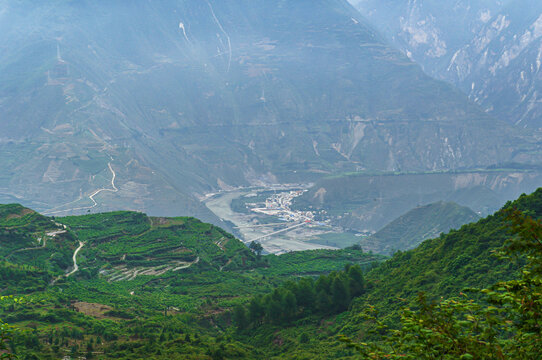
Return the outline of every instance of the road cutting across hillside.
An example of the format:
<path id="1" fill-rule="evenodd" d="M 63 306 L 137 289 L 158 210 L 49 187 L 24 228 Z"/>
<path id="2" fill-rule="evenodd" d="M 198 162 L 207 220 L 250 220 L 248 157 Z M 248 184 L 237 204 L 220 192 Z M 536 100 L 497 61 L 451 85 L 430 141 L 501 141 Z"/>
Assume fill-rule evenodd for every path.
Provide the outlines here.
<path id="1" fill-rule="evenodd" d="M 54 215 L 62 213 L 73 212 L 83 210 L 89 210 L 94 208 L 98 206 L 98 202 L 93 198 L 102 192 L 111 192 L 115 193 L 119 191 L 115 184 L 116 174 L 112 166 L 110 161 L 108 167 L 112 175 L 111 182 L 111 188 L 102 188 L 95 191 L 87 197 L 93 202 L 93 206 L 74 208 L 70 209 L 53 211 L 47 211 L 42 213 L 45 215 Z M 54 210 L 54 208 L 50 210 Z"/>

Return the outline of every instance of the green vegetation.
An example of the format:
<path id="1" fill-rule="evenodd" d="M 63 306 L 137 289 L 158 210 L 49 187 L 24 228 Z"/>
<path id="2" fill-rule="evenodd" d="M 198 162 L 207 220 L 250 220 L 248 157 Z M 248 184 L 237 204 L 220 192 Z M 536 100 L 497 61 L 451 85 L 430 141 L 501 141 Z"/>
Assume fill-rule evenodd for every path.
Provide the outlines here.
<path id="1" fill-rule="evenodd" d="M 46 271 L 27 265 L 20 265 L 4 261 L 0 261 L 0 279 L 2 279 L 2 294 L 9 295 L 18 293 L 23 294 L 31 293 L 37 291 L 42 291 L 46 289 L 52 278 L 51 274 Z"/>
<path id="2" fill-rule="evenodd" d="M 349 232 L 342 233 L 326 233 L 318 235 L 313 238 L 309 242 L 322 245 L 333 246 L 340 248 L 344 248 L 352 246 L 360 242 L 360 238 L 354 234 Z"/>
<path id="3" fill-rule="evenodd" d="M 480 301 L 476 302 L 465 295 L 436 302 L 429 302 L 423 293 L 419 294 L 416 309 L 404 309 L 401 318 L 401 326 L 399 330 L 389 331 L 388 326 L 369 313 L 368 319 L 376 322 L 378 334 L 387 333 L 382 342 L 357 344 L 346 338 L 342 338 L 346 343 L 355 348 L 367 359 L 379 359 L 383 358 L 398 359 L 523 359 L 528 360 L 538 358 L 542 352 L 542 221 L 533 219 L 517 210 L 509 209 L 507 218 L 511 223 L 510 227 L 515 235 L 498 255 L 502 258 L 511 261 L 519 258 L 523 264 L 519 279 L 501 281 L 486 289 L 477 291 L 482 294 Z"/>
<path id="4" fill-rule="evenodd" d="M 246 247 L 232 236 L 221 229 L 192 218 L 149 218 L 142 213 L 117 212 L 76 217 L 69 217 L 61 219 L 86 247 L 82 264 L 91 268 L 97 268 L 101 270 L 112 271 L 111 267 L 122 266 L 131 269 L 147 270 L 151 268 L 159 272 L 158 266 L 165 269 L 168 265 L 171 270 L 197 260 L 200 267 L 229 268 L 248 268 L 253 265 L 256 260 L 250 253 Z"/>
<path id="5" fill-rule="evenodd" d="M 287 324 L 296 319 L 306 317 L 313 314 L 327 315 L 346 311 L 352 299 L 363 294 L 366 289 L 361 267 L 355 266 L 346 266 L 344 271 L 334 272 L 328 275 L 322 275 L 315 281 L 311 278 L 303 278 L 297 282 L 289 281 L 277 288 L 270 294 L 252 298 L 246 308 L 237 305 L 234 311 L 234 321 L 238 328 L 243 330 L 249 327 L 256 327 L 265 322 L 273 324 Z"/>
<path id="6" fill-rule="evenodd" d="M 259 270 L 263 274 L 268 276 L 290 278 L 293 276 L 316 276 L 334 271 L 339 270 L 350 264 L 356 264 L 367 270 L 379 262 L 383 261 L 387 257 L 380 255 L 376 255 L 364 253 L 360 248 L 356 247 L 337 250 L 311 250 L 300 252 L 291 252 L 279 256 L 273 255 L 269 255 L 265 257 L 270 266 Z"/>
<path id="7" fill-rule="evenodd" d="M 18 204 L 0 205 L 0 225 L 2 228 L 13 229 L 23 229 L 29 231 L 35 231 L 43 227 L 47 227 L 51 224 L 49 219 L 37 213 Z"/>
<path id="8" fill-rule="evenodd" d="M 519 267 L 509 262 L 505 262 L 491 254 L 501 248 L 510 235 L 506 228 L 507 223 L 504 218 L 505 209 L 495 214 L 442 235 L 437 238 L 425 241 L 414 250 L 396 253 L 392 258 L 367 275 L 367 279 L 376 285 L 365 301 L 377 306 L 379 310 L 389 313 L 403 305 L 402 298 L 414 302 L 419 292 L 424 292 L 433 299 L 443 296 L 448 297 L 458 295 L 464 288 L 490 286 L 496 282 L 511 279 L 517 275 Z M 515 202 L 506 204 L 504 209 L 514 207 L 537 218 L 542 217 L 542 188 L 529 196 L 522 196 Z"/>
<path id="9" fill-rule="evenodd" d="M 431 204 L 418 207 L 410 211 L 396 219 L 373 235 L 361 241 L 362 247 L 366 250 L 389 255 L 395 251 L 399 250 L 403 251 L 412 249 L 418 245 L 424 240 L 436 237 L 443 233 L 447 232 L 451 229 L 456 229 L 465 224 L 470 223 L 479 219 L 478 215 L 468 208 L 460 206 L 454 203 L 438 202 Z"/>
<path id="10" fill-rule="evenodd" d="M 66 224 L 71 230 L 76 232 L 80 240 L 85 241 L 100 241 L 102 242 L 112 240 L 122 235 L 138 235 L 150 229 L 150 221 L 144 214 L 131 212 L 114 212 L 110 213 L 82 216 L 68 217 L 62 218 L 62 223 Z"/>
<path id="11" fill-rule="evenodd" d="M 8 360 L 16 358 L 7 345 L 13 340 L 13 334 L 14 330 L 13 327 L 0 320 L 0 359 L 4 359 Z M 21 300 L 12 296 L 0 296 L 0 306 L 4 306 L 7 304 L 12 304 L 16 303 Z"/>
<path id="12" fill-rule="evenodd" d="M 0 205 L 0 256 L 11 262 L 35 268 L 53 274 L 60 274 L 71 265 L 71 256 L 76 247 L 76 242 L 74 236 L 53 220 L 17 204 Z M 14 271 L 13 268 L 5 264 L 1 266 L 8 271 Z"/>
<path id="13" fill-rule="evenodd" d="M 481 322 L 468 323 L 470 316 L 488 314 L 494 311 L 485 300 L 483 292 L 466 292 L 475 287 L 490 287 L 496 283 L 517 284 L 517 279 L 522 277 L 520 269 L 524 261 L 521 256 L 518 263 L 508 261 L 494 255 L 512 236 L 508 230 L 506 216 L 513 207 L 536 219 L 542 218 L 542 188 L 531 195 L 524 195 L 494 215 L 424 243 L 416 249 L 395 254 L 393 258 L 372 269 L 365 276 L 365 293 L 353 300 L 348 311 L 335 315 L 308 315 L 289 324 L 264 323 L 257 328 L 249 327 L 251 336 L 239 335 L 251 344 L 269 349 L 270 358 L 292 357 L 321 359 L 330 358 L 358 358 L 360 349 L 362 357 L 380 359 L 396 354 L 398 358 L 434 358 L 435 353 L 428 350 L 430 344 L 442 355 L 448 351 L 458 358 L 457 353 L 447 349 L 445 343 L 455 343 L 457 339 L 445 339 L 446 334 L 438 333 L 438 329 L 449 329 L 457 334 L 470 334 L 474 342 L 484 338 L 476 332 L 482 328 Z M 529 339 L 525 345 L 531 352 L 520 358 L 527 358 L 540 349 L 535 346 L 540 339 L 541 320 L 535 315 L 530 323 L 536 327 L 535 334 L 508 328 L 508 335 L 522 338 L 525 334 Z M 521 226 L 513 230 L 539 234 L 540 220 L 537 225 Z M 530 286 L 515 289 L 528 292 L 524 296 L 538 296 L 538 290 Z M 351 346 L 352 352 L 341 346 L 340 335 Z M 506 321 L 517 316 L 509 312 Z M 434 324 L 433 334 L 426 330 Z M 508 341 L 507 346 L 512 346 L 515 341 Z M 499 341 L 508 339 L 505 334 Z M 469 298 L 465 299 L 465 293 L 469 294 Z M 509 294 L 504 294 L 504 298 L 509 298 Z M 481 356 L 473 358 L 493 358 Z M 505 310 L 510 306 L 503 304 Z M 420 293 L 426 294 L 420 299 Z M 483 336 L 489 335 L 490 329 Z"/>
<path id="14" fill-rule="evenodd" d="M 176 354 L 189 352 L 195 356 L 205 358 L 211 354 L 255 354 L 250 345 L 238 343 L 223 331 L 231 325 L 233 307 L 248 303 L 254 297 L 269 292 L 289 279 L 324 274 L 339 270 L 352 261 L 367 268 L 384 257 L 365 254 L 361 250 L 319 251 L 286 254 L 281 256 L 260 256 L 257 244 L 249 248 L 221 229 L 192 218 L 151 218 L 136 212 L 117 212 L 50 219 L 27 210 L 29 219 L 34 218 L 40 222 L 18 221 L 18 233 L 8 232 L 0 244 L 13 244 L 11 259 L 0 263 L 0 278 L 3 285 L 2 294 L 25 294 L 36 301 L 5 307 L 1 312 L 5 321 L 27 331 L 15 334 L 9 348 L 22 358 L 56 358 L 62 353 L 111 358 L 133 358 L 135 354 L 155 354 L 159 350 L 164 358 L 172 358 Z M 14 215 L 20 214 L 22 207 L 9 205 L 0 208 L 13 225 Z M 72 256 L 79 243 L 84 244 L 77 256 L 79 270 L 67 277 L 67 273 L 73 269 Z M 58 251 L 63 248 L 67 249 L 65 266 L 53 267 Z M 57 233 L 49 237 L 45 245 L 36 242 L 37 235 L 52 231 Z M 14 238 L 29 239 L 24 242 L 13 242 Z"/>
<path id="15" fill-rule="evenodd" d="M 58 275 L 47 266 L 49 260 L 40 260 L 41 268 L 20 263 L 20 258 L 0 263 L 0 278 L 5 287 L 1 292 L 27 296 L 32 301 L 3 305 L 0 310 L 0 318 L 22 331 L 13 333 L 6 343 L 9 351 L 24 359 L 52 359 L 67 355 L 101 359 L 174 359 L 178 358 L 215 359 L 243 358 L 252 359 L 406 358 L 421 359 L 444 355 L 454 358 L 508 358 L 529 359 L 540 350 L 541 267 L 539 245 L 542 211 L 542 189 L 508 204 L 498 213 L 425 242 L 415 249 L 397 253 L 390 259 L 365 253 L 357 247 L 334 251 L 322 250 L 290 253 L 279 256 L 259 256 L 256 244 L 252 250 L 220 229 L 192 218 L 150 218 L 140 213 L 120 212 L 55 219 L 59 224 L 66 225 L 66 240 L 85 243 L 78 256 L 79 270 L 66 278 L 71 266 Z M 43 224 L 58 226 L 49 220 Z M 513 234 L 508 229 L 511 218 Z"/>

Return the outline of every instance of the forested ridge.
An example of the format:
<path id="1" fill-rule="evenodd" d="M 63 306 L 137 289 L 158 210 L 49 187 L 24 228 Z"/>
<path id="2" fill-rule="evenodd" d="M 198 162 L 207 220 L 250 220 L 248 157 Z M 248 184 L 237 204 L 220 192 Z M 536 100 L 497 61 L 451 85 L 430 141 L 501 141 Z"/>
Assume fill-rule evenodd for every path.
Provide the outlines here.
<path id="1" fill-rule="evenodd" d="M 2 295 L 15 295 L 18 301 L 4 299 L 0 318 L 15 328 L 1 344 L 22 359 L 53 359 L 63 356 L 92 358 L 201 359 L 245 358 L 250 359 L 293 358 L 297 359 L 362 358 L 529 359 L 540 350 L 541 268 L 540 242 L 542 209 L 542 188 L 530 195 L 524 195 L 495 214 L 425 242 L 413 250 L 395 253 L 389 260 L 353 248 L 336 251 L 320 250 L 271 257 L 259 256 L 223 230 L 190 218 L 150 218 L 138 213 L 111 213 L 56 219 L 39 217 L 39 226 L 30 225 L 38 215 L 21 207 L 0 213 L 3 254 L 12 256 L 0 263 Z M 80 270 L 67 277 L 71 264 L 63 267 L 54 259 L 73 251 L 78 242 L 85 243 L 79 256 Z M 53 231 L 66 231 L 49 238 L 43 249 L 36 239 Z M 16 240 L 33 249 L 13 254 Z"/>

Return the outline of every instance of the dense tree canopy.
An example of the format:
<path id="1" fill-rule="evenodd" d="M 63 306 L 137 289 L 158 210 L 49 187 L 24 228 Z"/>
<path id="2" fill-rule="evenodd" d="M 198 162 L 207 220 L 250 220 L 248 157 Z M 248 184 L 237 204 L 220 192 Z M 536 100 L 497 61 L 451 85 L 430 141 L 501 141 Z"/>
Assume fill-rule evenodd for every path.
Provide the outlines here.
<path id="1" fill-rule="evenodd" d="M 444 299 L 438 302 L 430 302 L 422 292 L 419 296 L 417 307 L 404 309 L 401 318 L 401 329 L 391 331 L 378 317 L 373 308 L 369 308 L 365 318 L 376 323 L 376 332 L 388 334 L 382 340 L 370 343 L 355 343 L 344 336 L 343 341 L 358 349 L 364 358 L 371 359 L 387 358 L 392 359 L 523 359 L 528 360 L 537 359 L 542 353 L 542 222 L 513 209 L 509 209 L 506 213 L 513 235 L 502 250 L 496 255 L 509 261 L 518 261 L 523 263 L 520 278 L 508 281 L 501 281 L 486 289 L 480 290 L 470 289 L 475 293 L 484 294 L 479 300 L 475 301 L 467 293 L 458 298 Z"/>

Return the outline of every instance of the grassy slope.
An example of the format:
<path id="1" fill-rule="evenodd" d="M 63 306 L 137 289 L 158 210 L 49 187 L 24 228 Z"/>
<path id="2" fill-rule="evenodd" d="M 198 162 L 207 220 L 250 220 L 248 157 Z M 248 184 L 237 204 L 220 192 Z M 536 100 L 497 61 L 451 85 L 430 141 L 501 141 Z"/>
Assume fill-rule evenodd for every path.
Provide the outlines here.
<path id="1" fill-rule="evenodd" d="M 17 204 L 0 205 L 0 254 L 5 260 L 19 264 L 31 266 L 43 272 L 47 272 L 51 275 L 58 275 L 62 273 L 72 265 L 71 257 L 77 245 L 75 238 L 71 232 L 64 232 L 63 227 L 51 219 L 29 209 Z M 52 235 L 50 234 L 58 231 L 62 232 Z M 31 287 L 26 290 L 31 291 Z"/>
<path id="2" fill-rule="evenodd" d="M 515 267 L 492 256 L 492 251 L 501 247 L 510 235 L 506 229 L 502 210 L 475 223 L 462 226 L 459 230 L 453 230 L 448 233 L 437 238 L 425 241 L 417 248 L 413 250 L 399 253 L 369 273 L 367 277 L 375 286 L 367 298 L 367 301 L 393 307 L 398 298 L 410 299 L 420 291 L 424 291 L 433 296 L 447 296 L 456 295 L 463 289 L 467 287 L 481 287 L 490 285 L 498 281 L 514 276 Z M 542 215 L 542 187 L 530 195 L 523 195 L 516 201 L 507 203 L 503 209 L 513 206 L 539 219 Z"/>

